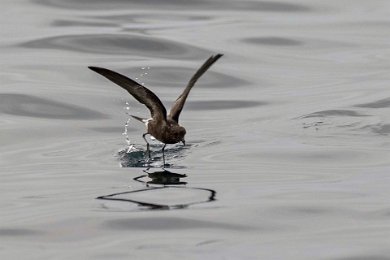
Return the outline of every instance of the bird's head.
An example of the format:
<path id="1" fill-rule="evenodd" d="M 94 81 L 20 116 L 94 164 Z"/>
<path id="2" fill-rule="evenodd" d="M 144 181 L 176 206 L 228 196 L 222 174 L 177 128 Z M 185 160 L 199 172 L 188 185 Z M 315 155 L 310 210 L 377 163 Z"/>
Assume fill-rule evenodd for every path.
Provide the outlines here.
<path id="1" fill-rule="evenodd" d="M 185 145 L 185 141 L 184 136 L 185 138 L 186 131 L 184 127 L 178 126 L 176 133 L 176 140 L 178 140 L 178 142 L 182 142 L 183 144 L 184 145 Z"/>

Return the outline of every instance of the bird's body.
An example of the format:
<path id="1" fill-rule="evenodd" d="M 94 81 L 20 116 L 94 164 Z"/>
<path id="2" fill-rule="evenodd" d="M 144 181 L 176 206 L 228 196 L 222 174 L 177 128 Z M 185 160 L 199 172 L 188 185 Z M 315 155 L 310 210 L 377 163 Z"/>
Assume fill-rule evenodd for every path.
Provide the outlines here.
<path id="1" fill-rule="evenodd" d="M 94 67 L 88 67 L 92 70 L 100 74 L 126 90 L 136 99 L 141 103 L 147 106 L 151 113 L 151 118 L 145 119 L 135 116 L 132 117 L 146 124 L 147 131 L 143 136 L 147 144 L 147 148 L 150 158 L 149 144 L 144 137 L 149 134 L 164 144 L 173 144 L 180 142 L 185 143 L 184 137 L 186 133 L 185 128 L 179 125 L 179 117 L 189 93 L 196 82 L 211 66 L 215 62 L 222 56 L 222 54 L 218 54 L 210 57 L 197 71 L 190 80 L 182 94 L 176 99 L 168 115 L 164 106 L 158 97 L 151 91 L 145 87 L 127 77 L 113 71 L 104 68 Z"/>
<path id="2" fill-rule="evenodd" d="M 147 133 L 151 135 L 163 143 L 168 144 L 174 144 L 180 142 L 184 142 L 184 137 L 186 133 L 186 132 L 185 128 L 181 126 L 176 122 L 170 119 L 167 119 L 167 121 L 162 123 L 158 122 L 153 120 L 149 121 L 147 128 Z"/>
<path id="3" fill-rule="evenodd" d="M 181 126 L 175 121 L 169 118 L 164 121 L 158 121 L 151 118 L 147 119 L 143 119 L 135 116 L 131 116 L 145 124 L 147 132 L 146 133 L 151 135 L 156 139 L 165 144 L 173 144 L 184 141 L 184 137 L 186 133 L 185 128 Z"/>

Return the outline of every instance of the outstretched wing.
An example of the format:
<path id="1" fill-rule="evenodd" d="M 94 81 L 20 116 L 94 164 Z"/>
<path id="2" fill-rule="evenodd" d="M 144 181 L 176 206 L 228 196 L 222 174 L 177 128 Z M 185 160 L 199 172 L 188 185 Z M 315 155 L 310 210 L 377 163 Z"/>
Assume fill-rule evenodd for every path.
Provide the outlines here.
<path id="1" fill-rule="evenodd" d="M 161 120 L 166 120 L 166 110 L 164 106 L 158 97 L 150 90 L 129 78 L 116 72 L 112 71 L 108 69 L 96 67 L 87 67 L 90 69 L 100 74 L 121 87 L 126 90 L 137 100 L 141 103 L 145 105 L 150 110 L 152 118 L 158 121 Z"/>
<path id="2" fill-rule="evenodd" d="M 189 95 L 190 91 L 199 78 L 210 68 L 212 64 L 214 64 L 219 58 L 223 56 L 223 54 L 218 54 L 214 56 L 212 56 L 207 60 L 205 62 L 192 77 L 188 83 L 185 89 L 181 95 L 177 98 L 171 109 L 168 117 L 175 121 L 178 122 L 180 114 L 183 108 L 188 95 Z"/>

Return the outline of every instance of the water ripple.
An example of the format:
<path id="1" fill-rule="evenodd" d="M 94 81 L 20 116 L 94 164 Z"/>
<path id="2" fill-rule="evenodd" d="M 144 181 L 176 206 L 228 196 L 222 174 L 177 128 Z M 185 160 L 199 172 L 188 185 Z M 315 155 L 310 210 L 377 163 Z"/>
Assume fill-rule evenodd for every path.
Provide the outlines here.
<path id="1" fill-rule="evenodd" d="M 190 68 L 171 66 L 152 66 L 149 73 L 152 75 L 150 78 L 145 78 L 147 85 L 153 86 L 176 87 L 184 87 L 188 81 L 194 73 L 196 69 L 194 67 Z M 196 88 L 228 88 L 244 86 L 249 84 L 249 82 L 245 80 L 229 75 L 223 73 L 212 71 L 208 71 L 196 84 Z M 138 67 L 132 67 L 130 68 L 124 68 L 123 71 L 135 71 Z"/>
<path id="2" fill-rule="evenodd" d="M 57 27 L 77 26 L 84 27 L 82 26 L 95 27 L 111 27 L 116 26 L 116 24 L 107 22 L 101 22 L 85 21 L 67 20 L 56 20 L 51 23 L 52 26 Z"/>
<path id="3" fill-rule="evenodd" d="M 381 124 L 381 123 L 379 124 L 369 125 L 361 128 L 364 129 L 368 129 L 372 132 L 379 135 L 386 135 L 390 134 L 390 124 Z"/>
<path id="4" fill-rule="evenodd" d="M 42 235 L 43 233 L 43 232 L 35 230 L 19 228 L 1 228 L 0 231 L 0 237 L 4 237 L 5 236 L 9 237 L 20 236 L 20 237 L 36 235 Z"/>
<path id="5" fill-rule="evenodd" d="M 378 254 L 363 254 L 365 255 L 356 256 L 358 255 L 353 256 L 349 256 L 337 258 L 334 259 L 337 260 L 368 260 L 366 259 L 375 260 L 390 260 L 390 257 L 389 257 L 385 255 L 382 256 Z"/>
<path id="6" fill-rule="evenodd" d="M 234 230 L 244 230 L 253 229 L 248 227 L 239 225 L 223 223 L 223 222 L 206 221 L 194 219 L 190 219 L 174 217 L 159 217 L 158 219 L 154 218 L 146 218 L 119 219 L 107 221 L 105 224 L 108 227 L 115 230 L 153 230 L 151 231 L 162 230 L 170 231 L 174 230 L 193 229 L 211 229 Z"/>
<path id="7" fill-rule="evenodd" d="M 70 35 L 49 37 L 30 41 L 20 44 L 20 47 L 46 49 L 56 49 L 72 51 L 111 55 L 119 55 L 123 56 L 128 55 L 137 56 L 170 58 L 185 59 L 204 57 L 208 56 L 210 52 L 203 49 L 186 44 L 158 38 L 154 37 L 147 37 L 124 34 L 85 34 L 83 35 Z"/>
<path id="8" fill-rule="evenodd" d="M 11 115 L 33 117 L 53 119 L 70 119 L 87 120 L 107 118 L 108 116 L 98 112 L 89 109 L 74 105 L 71 105 L 64 103 L 46 99 L 23 94 L 16 94 L 4 93 L 0 95 L 0 113 L 10 114 Z"/>
<path id="9" fill-rule="evenodd" d="M 302 122 L 303 129 L 310 130 L 310 129 L 315 130 L 315 136 L 329 137 L 339 135 L 346 137 L 343 141 L 351 138 L 351 142 L 353 136 L 360 135 L 367 135 L 367 130 L 370 130 L 370 135 L 373 133 L 381 135 L 387 134 L 389 130 L 387 126 L 383 124 L 382 120 L 379 116 L 364 114 L 356 111 L 343 109 L 327 110 L 310 113 L 299 118 Z M 305 132 L 305 134 L 309 134 L 311 132 Z"/>
<path id="10" fill-rule="evenodd" d="M 123 31 L 134 31 L 143 32 L 147 30 L 152 30 L 169 29 L 181 27 L 204 26 L 216 22 L 214 18 L 210 16 L 192 15 L 184 15 L 176 13 L 162 14 L 150 13 L 146 12 L 141 14 L 133 14 L 135 13 L 128 14 L 114 15 L 88 16 L 69 20 L 67 19 L 59 19 L 52 22 L 51 25 L 55 27 L 65 27 L 69 26 L 88 27 L 118 27 L 123 28 Z"/>
<path id="11" fill-rule="evenodd" d="M 225 10 L 243 10 L 250 11 L 273 12 L 307 12 L 312 11 L 312 8 L 306 5 L 279 1 L 219 1 L 193 0 L 189 1 L 171 0 L 166 0 L 162 1 L 156 0 L 114 0 L 110 1 L 98 0 L 90 0 L 86 1 L 76 0 L 69 0 L 65 1 L 59 0 L 33 0 L 33 2 L 50 6 L 62 8 L 92 10 L 123 9 L 145 8 L 152 9 L 167 9 L 172 10 L 172 8 L 181 10 L 182 9 L 190 9 L 194 10 L 198 9 L 202 10 L 206 9 Z"/>
<path id="12" fill-rule="evenodd" d="M 197 110 L 201 111 L 206 110 L 224 110 L 231 109 L 248 108 L 266 105 L 269 103 L 259 101 L 255 101 L 233 100 L 211 100 L 209 101 L 187 101 L 186 105 L 186 109 L 193 110 Z"/>
<path id="13" fill-rule="evenodd" d="M 303 118 L 319 117 L 336 116 L 342 116 L 359 117 L 363 117 L 368 116 L 359 113 L 355 111 L 347 110 L 323 110 L 325 111 L 321 111 L 313 113 L 303 116 Z"/>
<path id="14" fill-rule="evenodd" d="M 387 99 L 381 99 L 373 102 L 367 103 L 356 105 L 356 107 L 371 108 L 385 108 L 390 107 L 390 98 L 385 98 Z"/>
<path id="15" fill-rule="evenodd" d="M 116 21 L 122 23 L 142 23 L 163 22 L 165 21 L 174 22 L 203 21 L 209 21 L 215 18 L 211 16 L 201 15 L 195 15 L 187 14 L 185 15 L 177 13 L 155 13 L 151 14 L 151 13 L 146 12 L 141 14 L 135 13 L 129 14 L 113 15 L 95 16 L 93 18 L 106 20 L 111 22 Z"/>
<path id="16" fill-rule="evenodd" d="M 248 38 L 242 40 L 247 43 L 264 45 L 283 46 L 297 46 L 302 45 L 305 43 L 304 42 L 292 39 L 281 37 L 274 37 L 270 36 L 272 37 L 260 37 Z"/>
<path id="17" fill-rule="evenodd" d="M 330 40 L 322 38 L 318 38 L 310 37 L 311 38 L 303 37 L 290 37 L 271 35 L 267 36 L 262 36 L 248 37 L 240 39 L 241 42 L 248 44 L 255 45 L 261 47 L 276 47 L 280 48 L 295 47 L 299 47 L 305 46 L 305 50 L 322 49 L 328 49 L 330 48 L 335 49 L 339 49 L 341 48 L 349 50 L 357 45 L 350 42 L 338 40 Z M 302 50 L 301 48 L 298 49 Z M 299 50 L 295 49 L 293 50 Z"/>

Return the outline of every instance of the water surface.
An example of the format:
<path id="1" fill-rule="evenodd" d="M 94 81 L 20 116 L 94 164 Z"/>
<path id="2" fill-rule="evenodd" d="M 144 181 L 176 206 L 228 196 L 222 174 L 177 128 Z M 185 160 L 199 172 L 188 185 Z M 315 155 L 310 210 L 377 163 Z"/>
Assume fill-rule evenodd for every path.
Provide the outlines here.
<path id="1" fill-rule="evenodd" d="M 0 259 L 262 259 L 389 259 L 390 215 L 390 155 L 390 87 L 389 1 L 222 1 L 218 0 L 116 1 L 4 0 L 0 17 L 1 29 L 0 153 L 1 175 Z M 151 169 L 146 168 L 142 125 L 134 120 L 128 122 L 128 138 L 136 150 L 129 154 L 124 129 L 129 113 L 144 117 L 148 116 L 148 110 L 121 89 L 88 69 L 91 65 L 111 68 L 140 81 L 159 95 L 167 108 L 176 99 L 195 70 L 211 55 L 217 53 L 225 54 L 194 87 L 180 119 L 187 130 L 186 147 L 176 145 L 167 147 L 168 178 L 161 168 L 161 144 L 153 143 Z"/>

